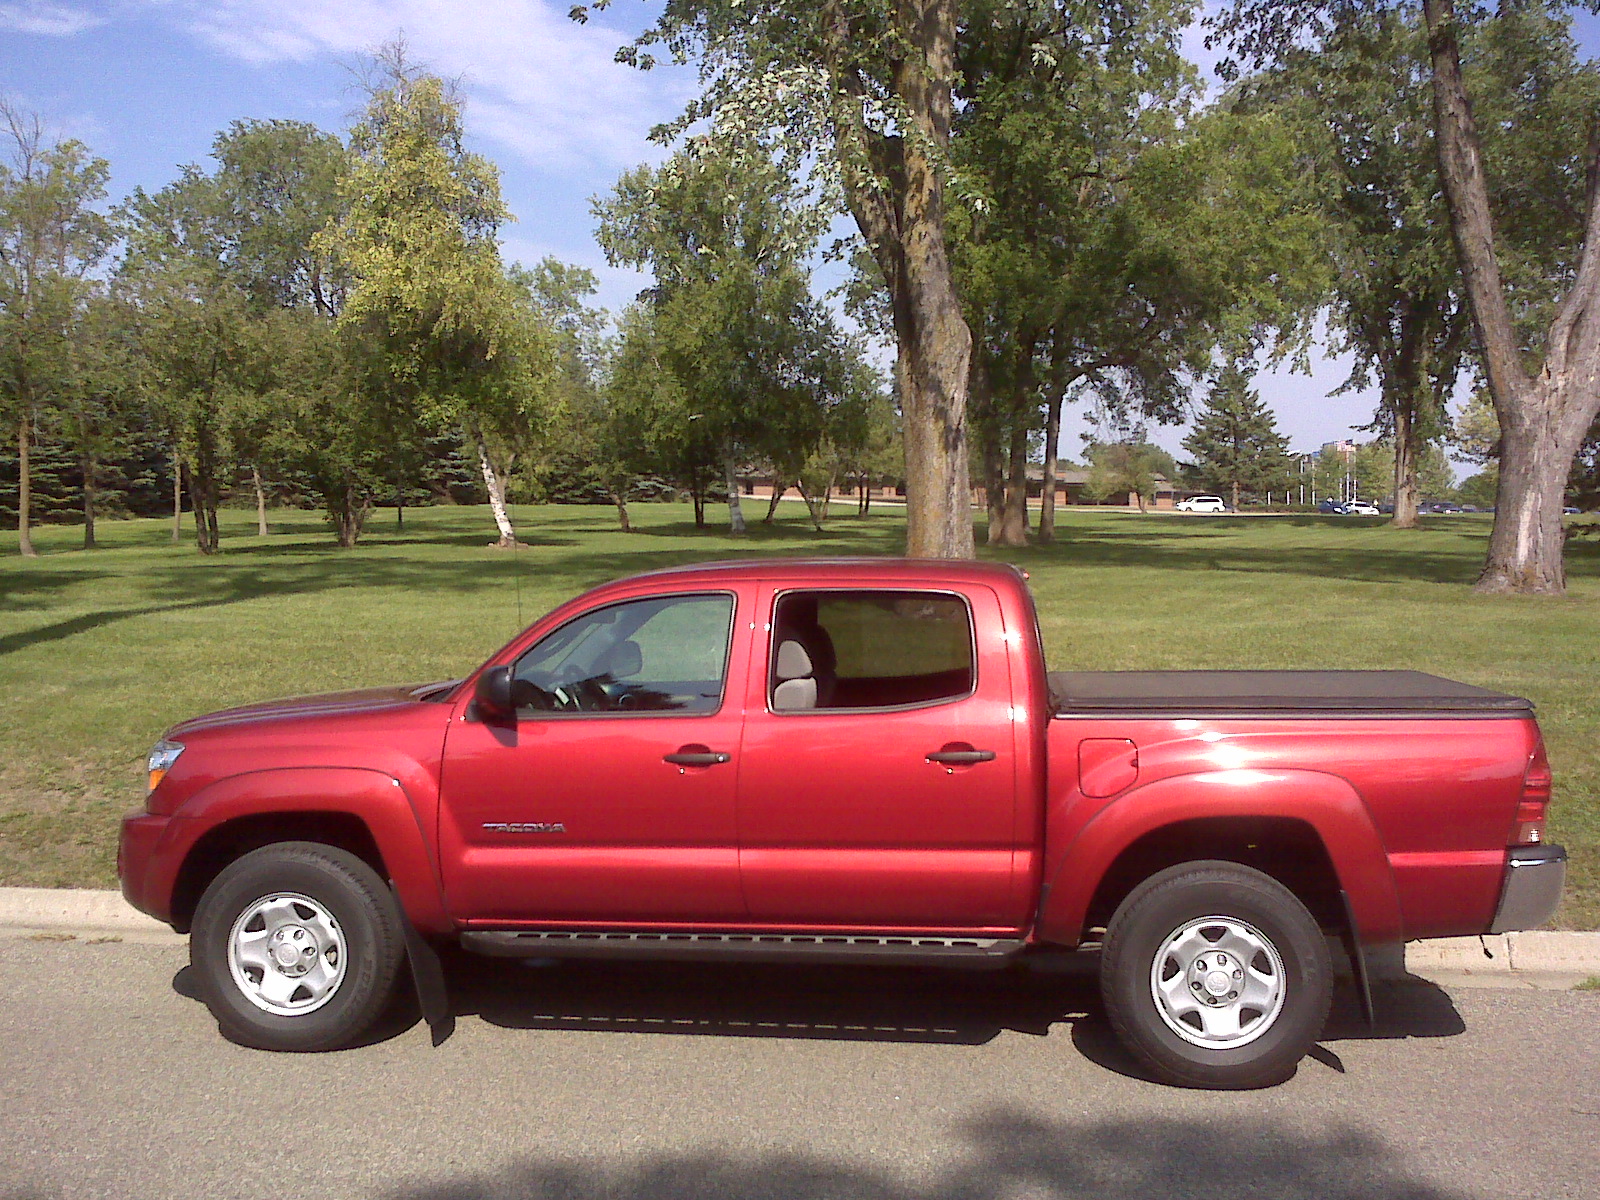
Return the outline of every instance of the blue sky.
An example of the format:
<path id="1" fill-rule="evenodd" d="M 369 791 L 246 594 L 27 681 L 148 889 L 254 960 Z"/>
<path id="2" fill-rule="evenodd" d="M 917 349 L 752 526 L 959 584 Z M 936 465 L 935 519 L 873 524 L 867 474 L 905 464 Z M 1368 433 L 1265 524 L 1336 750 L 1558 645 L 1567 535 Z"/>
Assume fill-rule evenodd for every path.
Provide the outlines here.
<path id="1" fill-rule="evenodd" d="M 613 52 L 646 25 L 656 6 L 646 0 L 621 0 L 580 27 L 565 16 L 572 0 L 8 0 L 0 0 L 0 88 L 11 100 L 40 114 L 51 131 L 78 138 L 111 162 L 113 195 L 166 185 L 180 163 L 205 161 L 213 136 L 233 120 L 288 118 L 342 131 L 362 99 L 353 74 L 371 48 L 403 32 L 416 59 L 462 83 L 473 146 L 500 165 L 504 195 L 518 221 L 505 230 L 505 257 L 531 263 L 548 254 L 592 268 L 602 280 L 600 301 L 615 312 L 648 281 L 633 272 L 608 267 L 594 242 L 588 199 L 609 189 L 622 170 L 663 154 L 645 138 L 652 125 L 676 114 L 695 88 L 692 71 L 671 66 L 644 73 L 613 63 Z M 1345 376 L 1341 363 L 1318 357 L 1312 377 L 1276 372 L 1259 374 L 1256 384 L 1298 450 L 1346 435 L 1372 418 L 1372 396 L 1326 396 Z M 1063 431 L 1062 451 L 1076 457 L 1080 450 L 1076 420 Z M 1153 439 L 1176 451 L 1184 430 L 1152 430 Z M 1587 46 L 1600 46 L 1600 25 L 1583 17 L 1581 34 Z M 1208 60 L 1197 31 L 1187 42 L 1196 60 Z"/>

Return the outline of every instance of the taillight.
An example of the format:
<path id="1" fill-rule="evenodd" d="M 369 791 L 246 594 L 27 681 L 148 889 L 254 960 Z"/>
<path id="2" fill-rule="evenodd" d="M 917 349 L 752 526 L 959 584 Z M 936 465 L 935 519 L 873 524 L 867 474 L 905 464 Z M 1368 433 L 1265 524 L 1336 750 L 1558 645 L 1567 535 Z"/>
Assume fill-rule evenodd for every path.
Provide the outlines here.
<path id="1" fill-rule="evenodd" d="M 1542 740 L 1536 748 L 1525 771 L 1520 799 L 1510 837 L 1510 845 L 1534 845 L 1544 843 L 1547 810 L 1551 797 L 1552 777 Z"/>

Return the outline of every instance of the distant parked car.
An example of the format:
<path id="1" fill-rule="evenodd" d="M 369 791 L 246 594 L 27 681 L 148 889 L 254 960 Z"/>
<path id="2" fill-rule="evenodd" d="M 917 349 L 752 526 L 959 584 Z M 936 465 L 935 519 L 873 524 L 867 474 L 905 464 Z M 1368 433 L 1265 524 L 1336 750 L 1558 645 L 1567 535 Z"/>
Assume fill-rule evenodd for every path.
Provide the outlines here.
<path id="1" fill-rule="evenodd" d="M 1569 515 L 1575 515 L 1580 513 L 1582 510 L 1575 506 L 1568 505 L 1563 508 L 1563 513 Z"/>
<path id="2" fill-rule="evenodd" d="M 1345 513 L 1346 505 L 1342 502 L 1329 497 L 1318 502 L 1317 509 L 1318 513 L 1341 515 Z"/>
<path id="3" fill-rule="evenodd" d="M 1358 500 L 1354 500 L 1344 505 L 1342 511 L 1343 515 L 1374 516 L 1381 515 L 1378 507 L 1370 503 Z"/>
<path id="4" fill-rule="evenodd" d="M 1395 507 L 1393 503 L 1389 502 L 1385 502 L 1378 505 L 1380 515 L 1392 515 L 1395 511 Z"/>
<path id="5" fill-rule="evenodd" d="M 1450 502 L 1430 502 L 1420 507 L 1420 511 L 1438 514 L 1458 514 L 1464 511 L 1459 505 Z"/>
<path id="6" fill-rule="evenodd" d="M 1189 498 L 1177 503 L 1176 510 L 1188 512 L 1223 513 L 1230 511 L 1221 497 L 1203 495 Z"/>

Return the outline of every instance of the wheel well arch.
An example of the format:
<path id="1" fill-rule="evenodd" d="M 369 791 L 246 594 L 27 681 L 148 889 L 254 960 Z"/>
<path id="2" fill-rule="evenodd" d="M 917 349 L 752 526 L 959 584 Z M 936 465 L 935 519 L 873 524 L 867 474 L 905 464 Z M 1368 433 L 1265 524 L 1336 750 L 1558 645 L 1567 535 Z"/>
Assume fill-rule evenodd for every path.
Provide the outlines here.
<path id="1" fill-rule="evenodd" d="M 364 820 L 355 814 L 338 811 L 293 811 L 242 816 L 225 822 L 206 832 L 188 852 L 178 873 L 173 892 L 171 923 L 179 933 L 188 932 L 200 899 L 209 885 L 227 866 L 249 852 L 274 843 L 294 841 L 315 842 L 344 849 L 366 862 L 384 880 L 390 876 L 375 838 Z"/>
<path id="2" fill-rule="evenodd" d="M 1126 896 L 1142 881 L 1161 870 L 1187 862 L 1207 859 L 1233 862 L 1259 870 L 1278 881 L 1298 897 L 1325 932 L 1345 932 L 1349 923 L 1337 870 L 1317 830 L 1307 821 L 1289 817 L 1226 816 L 1181 820 L 1146 832 L 1123 849 L 1103 874 L 1085 911 L 1084 938 L 1096 938 Z"/>

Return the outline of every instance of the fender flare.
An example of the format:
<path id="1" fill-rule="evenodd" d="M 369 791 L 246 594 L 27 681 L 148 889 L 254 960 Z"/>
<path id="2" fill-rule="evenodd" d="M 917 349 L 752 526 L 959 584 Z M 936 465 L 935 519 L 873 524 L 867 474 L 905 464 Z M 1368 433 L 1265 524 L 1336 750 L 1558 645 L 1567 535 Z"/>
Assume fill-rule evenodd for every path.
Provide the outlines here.
<path id="1" fill-rule="evenodd" d="M 1182 821 L 1221 818 L 1270 818 L 1299 820 L 1309 825 L 1321 840 L 1348 900 L 1363 943 L 1400 941 L 1403 931 L 1396 884 L 1383 841 L 1362 798 L 1345 779 L 1312 770 L 1218 770 L 1169 777 L 1126 791 L 1089 820 L 1061 854 L 1046 885 L 1035 933 L 1037 940 L 1071 947 L 1079 943 L 1089 906 L 1105 874 L 1125 849 L 1147 834 Z"/>
<path id="2" fill-rule="evenodd" d="M 451 934 L 456 928 L 446 909 L 437 863 L 418 805 L 400 780 L 380 770 L 363 767 L 288 767 L 252 770 L 214 781 L 189 798 L 174 816 L 164 841 L 171 874 L 165 893 L 170 897 L 183 863 L 203 836 L 231 821 L 280 813 L 315 812 L 345 815 L 360 820 L 373 838 L 408 919 L 424 934 Z"/>

